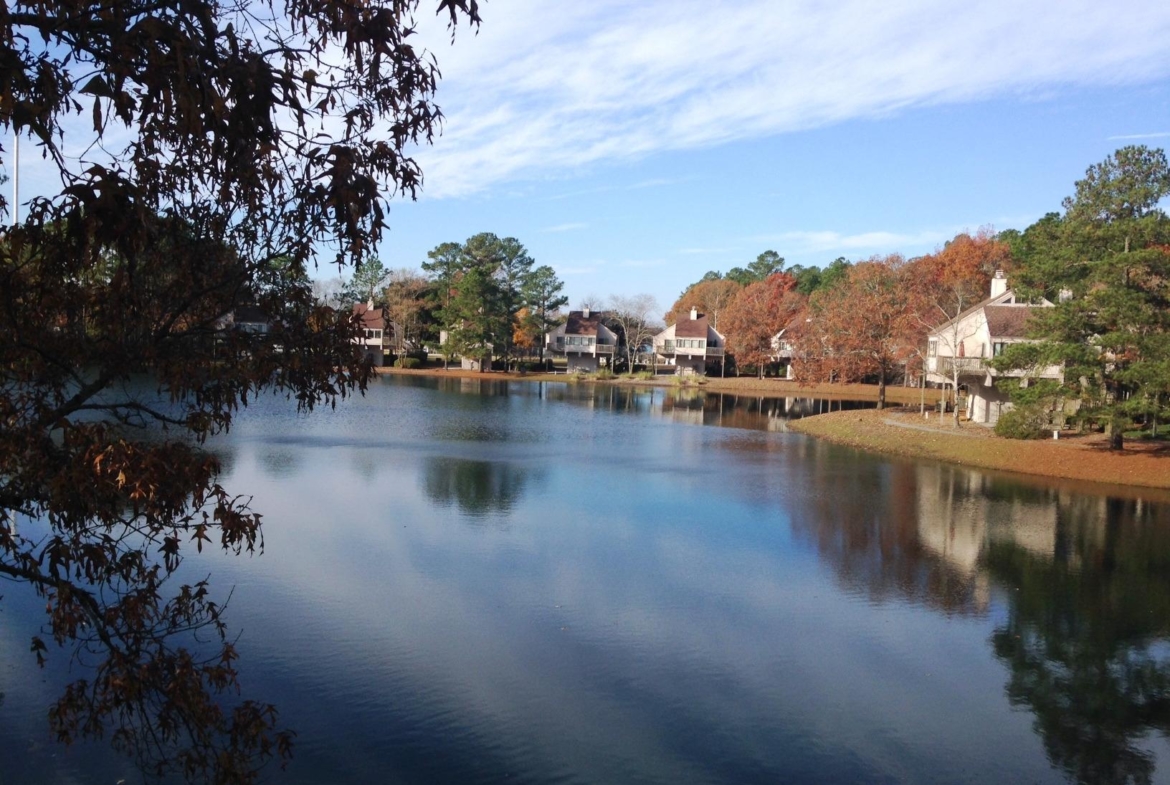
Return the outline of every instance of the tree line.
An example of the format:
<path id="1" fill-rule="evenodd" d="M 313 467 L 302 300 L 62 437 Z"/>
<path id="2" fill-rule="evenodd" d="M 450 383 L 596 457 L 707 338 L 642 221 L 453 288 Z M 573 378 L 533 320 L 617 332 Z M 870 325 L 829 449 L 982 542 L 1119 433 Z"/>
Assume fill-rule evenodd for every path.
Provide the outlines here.
<path id="1" fill-rule="evenodd" d="M 989 227 L 958 234 L 931 253 L 913 258 L 890 254 L 854 261 L 839 258 L 821 268 L 785 265 L 784 257 L 769 249 L 746 265 L 708 273 L 685 289 L 661 318 L 650 295 L 586 297 L 581 305 L 603 312 L 625 347 L 625 365 L 632 371 L 657 332 L 696 308 L 726 339 L 728 371 L 765 376 L 790 361 L 794 378 L 803 383 L 868 382 L 879 386 L 879 405 L 884 405 L 886 385 L 907 377 L 920 379 L 927 363 L 927 336 L 987 298 L 995 271 L 1005 272 L 1019 300 L 1053 303 L 1054 308 L 1032 309 L 1027 342 L 1011 343 L 989 366 L 1011 376 L 998 382 L 1016 404 L 1015 419 L 1028 418 L 1036 432 L 1047 412 L 1063 407 L 1077 424 L 1108 429 L 1119 447 L 1123 432 L 1138 423 L 1156 433 L 1170 403 L 1170 221 L 1158 204 L 1170 191 L 1170 170 L 1163 150 L 1129 145 L 1089 168 L 1059 212 L 1049 213 L 1025 229 L 996 232 Z M 462 243 L 443 243 L 430 252 L 420 271 L 386 269 L 375 259 L 364 263 L 337 296 L 354 301 L 373 299 L 384 306 L 412 344 L 435 344 L 445 357 L 495 355 L 507 363 L 521 356 L 544 356 L 544 336 L 564 320 L 563 285 L 550 266 L 537 266 L 520 241 L 483 232 Z M 959 363 L 944 367 L 952 393 L 961 386 Z M 1063 366 L 1064 382 L 1039 379 L 1041 368 Z"/>
<path id="2" fill-rule="evenodd" d="M 1170 192 L 1170 168 L 1163 150 L 1129 145 L 1089 168 L 1059 212 L 1049 213 L 1022 231 L 984 229 L 956 236 L 932 253 L 909 260 L 896 253 L 853 262 L 839 259 L 822 269 L 783 266 L 783 259 L 769 250 L 748 267 L 709 273 L 685 290 L 667 314 L 668 320 L 695 306 L 724 334 L 739 371 L 753 369 L 761 375 L 778 360 L 777 335 L 790 352 L 795 379 L 804 382 L 868 382 L 877 383 L 882 404 L 886 385 L 900 376 L 922 372 L 926 361 L 927 333 L 949 324 L 988 296 L 991 278 L 998 269 L 1008 276 L 1018 301 L 1051 303 L 1054 307 L 1031 309 L 1026 342 L 1012 343 L 988 365 L 1012 376 L 996 382 L 1016 403 L 1015 417 L 1032 423 L 1024 432 L 1038 432 L 1048 412 L 1061 407 L 1076 424 L 1108 430 L 1115 448 L 1122 445 L 1122 433 L 1141 424 L 1155 434 L 1170 414 L 1170 221 L 1159 204 Z M 1062 366 L 1064 381 L 1039 379 L 1043 368 Z M 958 364 L 949 365 L 951 389 L 960 385 Z"/>

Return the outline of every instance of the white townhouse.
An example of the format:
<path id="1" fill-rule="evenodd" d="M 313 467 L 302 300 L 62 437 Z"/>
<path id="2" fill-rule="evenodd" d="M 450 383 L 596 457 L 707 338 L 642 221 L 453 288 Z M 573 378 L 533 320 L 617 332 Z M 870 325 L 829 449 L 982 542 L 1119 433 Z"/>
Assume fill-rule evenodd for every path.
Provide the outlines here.
<path id="1" fill-rule="evenodd" d="M 654 337 L 654 349 L 660 363 L 674 367 L 677 374 L 705 373 L 708 362 L 722 361 L 725 353 L 725 337 L 708 324 L 707 315 L 698 313 L 696 308 L 691 308 L 688 318 L 678 320 Z"/>
<path id="2" fill-rule="evenodd" d="M 579 311 L 570 311 L 565 323 L 546 334 L 546 347 L 553 355 L 566 357 L 568 371 L 596 372 L 602 366 L 612 367 L 618 341 L 618 335 L 604 324 L 606 314 L 585 308 Z"/>
<path id="3" fill-rule="evenodd" d="M 1003 271 L 996 271 L 991 283 L 990 297 L 936 328 L 928 334 L 927 361 L 927 381 L 945 386 L 954 384 L 953 370 L 958 370 L 958 384 L 967 388 L 967 418 L 973 422 L 994 424 L 1002 413 L 1012 407 L 1008 396 L 995 387 L 995 380 L 1003 378 L 1024 378 L 1025 385 L 1030 378 L 1063 380 L 1063 369 L 1059 366 L 1051 366 L 1032 372 L 1014 371 L 998 372 L 988 364 L 989 360 L 1000 355 L 1010 344 L 1030 342 L 1027 336 L 1028 321 L 1037 309 L 1054 307 L 1050 301 L 1030 303 L 1019 300 L 1009 286 Z"/>

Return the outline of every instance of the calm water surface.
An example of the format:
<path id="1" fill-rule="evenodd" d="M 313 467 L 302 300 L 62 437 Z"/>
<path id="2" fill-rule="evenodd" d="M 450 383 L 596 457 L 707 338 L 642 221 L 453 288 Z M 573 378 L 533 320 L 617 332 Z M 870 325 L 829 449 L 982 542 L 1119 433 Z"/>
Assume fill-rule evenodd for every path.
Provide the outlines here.
<path id="1" fill-rule="evenodd" d="M 235 584 L 229 619 L 240 630 L 246 693 L 276 702 L 299 736 L 293 763 L 272 781 L 298 783 L 891 783 L 1032 782 L 1138 783 L 1170 781 L 1170 506 L 1156 499 L 1105 495 L 931 464 L 889 461 L 783 432 L 785 422 L 825 404 L 583 386 L 382 378 L 364 398 L 304 418 L 277 401 L 261 401 L 216 448 L 225 458 L 227 488 L 254 495 L 254 507 L 266 514 L 266 554 L 254 559 L 206 555 L 185 565 L 225 591 Z M 99 745 L 62 749 L 50 743 L 43 712 L 61 683 L 63 664 L 38 672 L 27 652 L 38 605 L 17 586 L 4 586 L 0 620 L 0 781 L 113 783 L 134 771 Z"/>

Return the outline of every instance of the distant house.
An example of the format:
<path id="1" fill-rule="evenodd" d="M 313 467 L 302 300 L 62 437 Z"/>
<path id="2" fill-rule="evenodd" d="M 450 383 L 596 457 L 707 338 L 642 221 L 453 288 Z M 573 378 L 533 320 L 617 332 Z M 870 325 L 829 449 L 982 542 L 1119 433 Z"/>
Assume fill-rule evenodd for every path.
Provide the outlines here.
<path id="1" fill-rule="evenodd" d="M 478 371 L 490 369 L 494 352 L 494 346 L 491 342 L 481 346 L 472 348 L 460 355 L 461 369 Z M 450 338 L 450 333 L 444 329 L 439 332 L 439 348 L 445 347 Z"/>
<path id="2" fill-rule="evenodd" d="M 997 271 L 992 279 L 990 297 L 928 333 L 927 360 L 927 381 L 945 386 L 954 384 L 953 370 L 957 370 L 959 385 L 967 388 L 967 416 L 970 421 L 994 425 L 1001 413 L 1012 407 L 1007 395 L 995 387 L 995 380 L 1002 378 L 1034 378 L 1063 380 L 1063 369 L 1059 366 L 1051 366 L 1036 372 L 1011 371 L 999 372 L 987 364 L 989 360 L 1001 354 L 1011 344 L 1028 342 L 1027 328 L 1030 317 L 1039 309 L 1053 307 L 1052 302 L 1029 303 L 1017 300 L 1002 271 Z"/>
<path id="3" fill-rule="evenodd" d="M 244 332 L 266 334 L 271 330 L 271 321 L 267 314 L 257 306 L 251 305 L 245 305 L 234 310 L 232 316 L 233 328 Z"/>
<path id="4" fill-rule="evenodd" d="M 267 334 L 271 328 L 271 320 L 263 310 L 254 305 L 241 305 L 217 319 L 214 324 L 214 329 L 222 331 L 229 330 L 258 334 Z"/>
<path id="5" fill-rule="evenodd" d="M 596 371 L 603 366 L 611 366 L 617 347 L 618 335 L 604 324 L 604 313 L 591 311 L 587 308 L 579 311 L 570 311 L 565 323 L 546 334 L 546 348 L 555 356 L 566 357 L 568 371 Z"/>
<path id="6" fill-rule="evenodd" d="M 795 344 L 793 338 L 799 328 L 806 323 L 807 319 L 803 311 L 795 316 L 777 333 L 771 339 L 772 361 L 785 366 L 785 377 L 792 380 L 795 376 L 793 364 L 795 349 Z"/>
<path id="7" fill-rule="evenodd" d="M 375 308 L 372 302 L 353 304 L 353 313 L 360 316 L 362 325 L 362 335 L 354 341 L 364 348 L 365 356 L 369 358 L 375 367 L 381 367 L 384 363 L 386 348 L 390 346 L 392 335 L 390 324 L 381 308 Z"/>
<path id="8" fill-rule="evenodd" d="M 688 318 L 678 320 L 654 337 L 654 349 L 660 363 L 673 367 L 678 374 L 705 373 L 709 362 L 722 361 L 725 353 L 725 337 L 709 325 L 706 314 L 700 314 L 692 307 Z"/>

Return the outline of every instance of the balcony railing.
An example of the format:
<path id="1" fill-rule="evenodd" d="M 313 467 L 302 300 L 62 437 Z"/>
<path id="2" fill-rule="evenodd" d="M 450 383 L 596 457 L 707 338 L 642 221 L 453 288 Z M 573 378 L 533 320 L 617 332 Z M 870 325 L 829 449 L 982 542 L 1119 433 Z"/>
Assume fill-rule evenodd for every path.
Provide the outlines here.
<path id="1" fill-rule="evenodd" d="M 611 344 L 568 344 L 558 343 L 550 345 L 551 350 L 556 353 L 591 354 L 591 355 L 604 354 L 613 354 L 617 348 Z"/>
<path id="2" fill-rule="evenodd" d="M 655 351 L 661 356 L 674 356 L 678 355 L 682 356 L 703 357 L 721 357 L 724 353 L 723 347 L 710 346 L 700 347 L 680 347 L 671 342 L 655 345 Z"/>
<path id="3" fill-rule="evenodd" d="M 983 374 L 988 370 L 987 358 L 973 357 L 955 357 L 938 356 L 928 358 L 927 368 L 930 372 L 946 376 L 951 376 L 956 369 L 960 375 Z"/>
<path id="4" fill-rule="evenodd" d="M 955 358 L 942 356 L 928 357 L 927 371 L 948 380 L 957 368 L 960 376 L 971 376 L 971 375 L 1014 378 L 1019 377 L 1026 377 L 1042 379 L 1063 379 L 1063 368 L 1059 365 L 1047 366 L 1043 368 L 1015 369 L 1004 371 L 996 371 L 989 363 L 992 358 L 982 357 L 963 357 Z"/>

